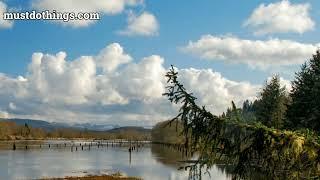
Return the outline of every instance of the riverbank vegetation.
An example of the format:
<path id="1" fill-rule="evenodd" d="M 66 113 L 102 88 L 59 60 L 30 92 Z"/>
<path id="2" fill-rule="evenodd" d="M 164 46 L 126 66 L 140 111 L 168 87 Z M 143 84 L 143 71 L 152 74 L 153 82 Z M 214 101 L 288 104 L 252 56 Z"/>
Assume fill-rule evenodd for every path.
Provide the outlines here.
<path id="1" fill-rule="evenodd" d="M 292 90 L 288 93 L 280 84 L 280 76 L 274 75 L 269 82 L 268 80 L 255 102 L 245 101 L 241 109 L 232 102 L 230 107 L 226 112 L 221 115 L 215 115 L 196 104 L 194 95 L 188 92 L 178 80 L 178 74 L 173 67 L 167 74 L 168 82 L 167 92 L 164 94 L 172 102 L 181 106 L 178 115 L 166 124 L 173 124 L 177 122 L 182 125 L 182 133 L 185 137 L 184 142 L 185 147 L 190 150 L 199 154 L 199 158 L 195 164 L 188 166 L 191 171 L 198 170 L 194 167 L 211 167 L 216 163 L 222 161 L 233 166 L 234 179 L 250 177 L 251 170 L 259 171 L 275 179 L 294 179 L 320 177 L 320 147 L 319 143 L 320 119 L 320 53 L 318 50 L 311 60 L 304 64 L 292 83 Z M 194 177 L 198 174 L 192 173 Z"/>
<path id="2" fill-rule="evenodd" d="M 75 139 L 79 138 L 84 139 L 117 139 L 140 140 L 150 140 L 151 136 L 149 131 L 143 131 L 133 128 L 128 128 L 120 130 L 110 132 L 106 131 L 95 131 L 67 128 L 61 128 L 55 129 L 50 131 L 39 128 L 33 128 L 27 124 L 23 125 L 17 125 L 16 123 L 8 121 L 0 121 L 0 140 L 31 140 L 54 139 L 62 138 L 69 139 Z"/>

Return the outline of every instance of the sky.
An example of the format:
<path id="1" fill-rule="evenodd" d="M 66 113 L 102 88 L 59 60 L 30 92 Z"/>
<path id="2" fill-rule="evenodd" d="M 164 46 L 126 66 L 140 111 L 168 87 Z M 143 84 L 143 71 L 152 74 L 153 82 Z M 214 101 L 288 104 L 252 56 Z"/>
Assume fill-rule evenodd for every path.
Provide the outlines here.
<path id="1" fill-rule="evenodd" d="M 320 2 L 316 0 L 305 1 L 297 0 L 269 1 L 251 0 L 246 2 L 226 0 L 222 1 L 202 0 L 198 1 L 168 0 L 154 1 L 146 0 L 0 0 L 0 117 L 13 118 L 28 118 L 59 122 L 131 125 L 151 126 L 158 122 L 171 118 L 177 113 L 177 106 L 169 103 L 162 95 L 165 91 L 166 82 L 164 74 L 172 64 L 179 70 L 179 77 L 189 91 L 196 93 L 198 105 L 204 105 L 215 114 L 221 114 L 234 100 L 239 107 L 245 99 L 254 100 L 258 95 L 265 81 L 275 74 L 280 74 L 282 84 L 290 91 L 290 82 L 302 64 L 311 57 L 320 46 L 320 40 L 318 24 L 320 20 Z M 3 12 L 24 12 L 33 10 L 40 12 L 47 10 L 61 12 L 98 12 L 101 20 L 81 20 L 68 22 L 47 20 L 3 20 Z"/>

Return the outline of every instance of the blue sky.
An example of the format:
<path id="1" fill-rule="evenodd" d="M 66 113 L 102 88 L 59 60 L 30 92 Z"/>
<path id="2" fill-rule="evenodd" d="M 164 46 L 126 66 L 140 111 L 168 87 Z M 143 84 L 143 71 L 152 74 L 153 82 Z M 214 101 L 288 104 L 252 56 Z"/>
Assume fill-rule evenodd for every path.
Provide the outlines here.
<path id="1" fill-rule="evenodd" d="M 0 68 L 0 72 L 16 75 L 24 74 L 33 52 L 55 53 L 59 51 L 64 51 L 68 52 L 68 57 L 72 59 L 82 55 L 90 55 L 96 53 L 107 44 L 114 42 L 121 43 L 135 58 L 139 59 L 149 54 L 159 54 L 166 58 L 166 66 L 173 64 L 179 67 L 185 68 L 189 67 L 204 68 L 212 68 L 222 73 L 229 78 L 236 80 L 246 80 L 258 83 L 263 82 L 270 73 L 258 71 L 254 70 L 242 65 L 226 65 L 222 63 L 201 61 L 199 58 L 189 56 L 179 52 L 178 47 L 185 45 L 190 40 L 197 40 L 201 35 L 206 34 L 224 35 L 229 34 L 235 35 L 242 38 L 255 39 L 266 39 L 270 37 L 289 38 L 300 42 L 317 43 L 319 39 L 317 30 L 311 31 L 301 35 L 293 33 L 255 37 L 248 28 L 242 27 L 243 22 L 248 18 L 255 7 L 262 3 L 277 2 L 275 1 L 251 1 L 248 3 L 230 1 L 219 1 L 203 0 L 199 2 L 195 2 L 185 3 L 185 1 L 179 0 L 174 1 L 164 0 L 162 1 L 146 1 L 144 10 L 149 11 L 155 14 L 160 24 L 159 36 L 153 37 L 128 37 L 119 35 L 114 32 L 126 26 L 126 15 L 122 14 L 114 16 L 105 16 L 97 23 L 89 27 L 79 28 L 62 27 L 50 22 L 28 21 L 20 21 L 15 23 L 13 28 L 1 30 L 0 35 L 1 42 L 0 47 L 1 64 Z M 32 9 L 27 1 L 7 0 L 8 7 L 16 7 L 29 10 Z M 320 3 L 315 1 L 309 1 L 312 6 L 310 14 L 314 21 L 318 21 L 320 12 L 317 9 Z M 142 8 L 134 8 L 139 12 Z M 298 3 L 303 1 L 292 1 Z"/>
<path id="2" fill-rule="evenodd" d="M 133 5 L 124 6 L 123 10 L 111 15 L 105 9 L 102 13 L 102 17 L 100 21 L 81 27 L 76 27 L 69 24 L 65 25 L 61 23 L 44 21 L 14 21 L 10 27 L 0 28 L 0 72 L 7 78 L 13 79 L 21 76 L 29 81 L 28 74 L 33 74 L 28 69 L 32 59 L 32 54 L 36 52 L 54 55 L 60 51 L 67 52 L 67 62 L 71 62 L 82 56 L 96 56 L 104 48 L 113 43 L 118 43 L 126 54 L 130 55 L 132 64 L 140 64 L 143 58 L 153 55 L 157 55 L 163 59 L 162 67 L 167 68 L 172 64 L 186 71 L 195 69 L 202 73 L 209 71 L 219 74 L 226 80 L 238 83 L 245 82 L 253 86 L 261 85 L 269 77 L 275 73 L 279 73 L 286 82 L 292 80 L 294 72 L 299 69 L 300 64 L 309 58 L 320 40 L 318 26 L 320 19 L 320 2 L 315 0 L 305 1 L 294 0 L 290 1 L 263 1 L 253 0 L 245 2 L 227 0 L 223 1 L 202 0 L 198 1 L 169 0 L 153 1 L 144 0 Z M 268 52 L 262 53 L 266 59 L 259 59 L 261 54 L 253 52 L 243 55 L 228 48 L 219 48 L 229 44 L 226 38 L 231 38 L 229 42 L 239 42 L 238 46 L 243 47 L 242 51 L 247 48 L 241 40 L 247 40 L 252 42 L 274 40 L 279 44 L 278 53 L 282 53 L 284 60 L 274 57 L 277 53 Z M 136 20 L 145 12 L 151 14 L 158 25 L 151 36 L 138 32 L 132 32 L 129 36 L 118 32 L 130 26 L 128 19 L 131 13 Z M 279 27 L 279 23 L 272 20 L 254 16 L 253 12 L 260 6 L 264 7 L 261 11 L 265 13 L 275 8 L 268 9 L 267 6 L 272 5 L 277 8 L 281 4 L 293 11 L 292 19 L 288 20 L 289 27 Z M 6 11 L 17 11 L 54 9 L 65 6 L 50 7 L 50 0 L 38 1 L 5 0 L 0 2 L 6 5 Z M 0 110 L 9 114 L 29 115 L 25 113 L 10 112 L 10 102 L 16 106 L 24 100 L 13 98 L 0 105 Z M 214 39 L 219 42 L 215 45 L 199 45 L 199 41 L 206 35 L 211 35 L 203 39 L 210 40 Z M 288 52 L 281 49 L 294 44 L 294 49 Z M 269 28 L 269 32 L 257 33 L 257 28 L 264 30 Z M 253 20 L 248 25 L 244 25 L 251 16 Z M 210 105 L 214 103 L 204 99 L 203 103 Z M 101 106 L 96 103 L 94 108 L 109 108 Z M 267 50 L 272 48 L 269 44 L 265 46 Z M 300 43 L 297 52 L 295 43 Z M 230 97 L 237 97 L 229 91 Z M 68 103 L 64 102 L 63 105 L 69 107 Z M 229 56 L 230 52 L 236 55 Z M 278 42 L 283 40 L 291 42 Z M 204 92 L 199 92 L 199 97 Z M 291 56 L 299 56 L 295 59 Z M 64 2 L 60 0 L 57 4 Z M 302 16 L 303 12 L 308 14 Z M 298 17 L 301 21 L 297 22 Z M 145 25 L 149 27 L 153 25 Z"/>

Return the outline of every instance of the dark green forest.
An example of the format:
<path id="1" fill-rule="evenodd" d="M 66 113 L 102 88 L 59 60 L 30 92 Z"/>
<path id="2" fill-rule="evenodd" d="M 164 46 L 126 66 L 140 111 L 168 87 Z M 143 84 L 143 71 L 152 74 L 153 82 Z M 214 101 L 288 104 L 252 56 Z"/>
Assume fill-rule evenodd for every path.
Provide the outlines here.
<path id="1" fill-rule="evenodd" d="M 280 79 L 278 75 L 274 75 L 269 82 L 267 82 L 257 98 L 259 98 L 252 102 L 248 100 L 244 102 L 242 108 L 237 108 L 232 102 L 232 106 L 220 117 L 231 120 L 237 120 L 250 123 L 255 122 L 259 122 L 268 127 L 280 129 L 301 130 L 301 131 L 310 132 L 317 134 L 320 132 L 320 53 L 318 50 L 310 60 L 301 66 L 301 70 L 295 74 L 295 78 L 292 82 L 292 88 L 290 92 L 286 91 L 285 87 L 281 87 L 280 83 Z"/>

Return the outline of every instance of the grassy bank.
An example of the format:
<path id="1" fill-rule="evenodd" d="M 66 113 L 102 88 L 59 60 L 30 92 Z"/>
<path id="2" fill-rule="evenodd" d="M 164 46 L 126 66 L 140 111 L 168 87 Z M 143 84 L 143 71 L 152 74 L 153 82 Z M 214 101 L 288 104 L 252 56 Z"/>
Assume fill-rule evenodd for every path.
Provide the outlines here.
<path id="1" fill-rule="evenodd" d="M 142 180 L 141 178 L 133 177 L 127 177 L 120 175 L 122 174 L 117 173 L 116 174 L 110 175 L 91 175 L 79 177 L 71 177 L 55 178 L 45 178 L 39 180 Z"/>

